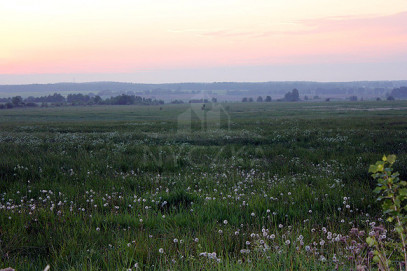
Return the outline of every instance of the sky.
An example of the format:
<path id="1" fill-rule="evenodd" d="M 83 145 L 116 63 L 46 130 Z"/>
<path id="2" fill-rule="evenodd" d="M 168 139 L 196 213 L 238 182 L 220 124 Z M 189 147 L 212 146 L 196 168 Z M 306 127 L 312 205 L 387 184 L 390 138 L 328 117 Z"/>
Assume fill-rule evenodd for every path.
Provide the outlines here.
<path id="1" fill-rule="evenodd" d="M 113 1 L 95 0 L 0 0 L 0 84 L 52 83 L 58 82 L 115 81 L 147 83 L 180 82 L 247 81 L 344 81 L 367 80 L 407 80 L 407 0 L 215 0 L 117 0 Z"/>

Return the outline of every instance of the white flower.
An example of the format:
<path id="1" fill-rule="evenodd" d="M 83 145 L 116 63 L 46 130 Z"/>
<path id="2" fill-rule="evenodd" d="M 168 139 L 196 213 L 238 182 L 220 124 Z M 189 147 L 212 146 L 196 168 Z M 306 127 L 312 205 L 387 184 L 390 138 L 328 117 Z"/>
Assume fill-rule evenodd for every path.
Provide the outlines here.
<path id="1" fill-rule="evenodd" d="M 285 243 L 287 245 L 291 244 L 290 243 L 290 240 L 286 240 Z"/>
<path id="2" fill-rule="evenodd" d="M 164 249 L 162 248 L 160 248 L 159 251 L 160 254 L 163 254 L 164 253 Z"/>
<path id="3" fill-rule="evenodd" d="M 225 220 L 222 222 L 226 225 L 229 223 L 227 222 L 229 221 Z"/>
<path id="4" fill-rule="evenodd" d="M 178 243 L 178 239 L 175 238 L 173 241 L 174 243 Z"/>

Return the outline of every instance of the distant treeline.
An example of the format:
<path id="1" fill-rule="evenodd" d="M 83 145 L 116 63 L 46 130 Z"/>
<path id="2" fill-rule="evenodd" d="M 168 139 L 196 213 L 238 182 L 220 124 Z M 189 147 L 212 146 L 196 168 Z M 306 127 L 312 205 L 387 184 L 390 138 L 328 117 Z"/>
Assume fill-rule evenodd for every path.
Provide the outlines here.
<path id="1" fill-rule="evenodd" d="M 58 93 L 55 93 L 52 95 L 37 97 L 30 96 L 24 100 L 21 96 L 17 96 L 10 98 L 0 98 L 0 109 L 4 109 L 16 107 L 35 107 L 40 106 L 45 107 L 50 104 L 56 106 L 73 105 L 71 106 L 80 105 L 160 105 L 165 103 L 161 100 L 159 100 L 137 96 L 124 94 L 104 99 L 97 95 L 70 94 L 65 97 Z"/>
<path id="2" fill-rule="evenodd" d="M 9 85 L 0 85 L 0 93 L 37 92 L 51 93 L 58 92 L 63 92 L 67 93 L 78 92 L 86 93 L 93 92 L 103 97 L 117 96 L 121 94 L 134 95 L 154 95 L 193 94 L 217 92 L 220 91 L 225 92 L 229 95 L 239 96 L 258 95 L 264 96 L 269 95 L 281 95 L 295 88 L 300 89 L 303 94 L 314 95 L 332 95 L 341 94 L 350 96 L 353 95 L 366 95 L 367 93 L 380 96 L 385 94 L 396 88 L 407 85 L 407 80 L 402 81 L 370 81 L 348 82 L 306 82 L 302 81 L 292 82 L 227 82 L 201 83 L 181 83 L 159 84 L 143 84 L 112 82 L 65 83 L 49 84 Z"/>
<path id="3" fill-rule="evenodd" d="M 399 87 L 401 88 L 397 88 L 393 89 L 390 95 L 391 96 L 395 97 L 396 98 L 401 98 L 399 99 L 407 98 L 407 87 Z"/>
<path id="4" fill-rule="evenodd" d="M 283 98 L 276 101 L 286 101 L 291 102 L 300 101 L 299 92 L 296 88 L 291 91 L 287 92 Z M 271 102 L 272 100 L 271 96 L 266 96 L 263 100 L 263 97 L 262 96 L 258 96 L 256 100 L 256 102 Z M 242 102 L 246 103 L 247 102 L 254 102 L 254 99 L 251 97 L 243 97 L 242 100 Z M 308 99 L 306 95 L 305 97 L 306 101 Z"/>

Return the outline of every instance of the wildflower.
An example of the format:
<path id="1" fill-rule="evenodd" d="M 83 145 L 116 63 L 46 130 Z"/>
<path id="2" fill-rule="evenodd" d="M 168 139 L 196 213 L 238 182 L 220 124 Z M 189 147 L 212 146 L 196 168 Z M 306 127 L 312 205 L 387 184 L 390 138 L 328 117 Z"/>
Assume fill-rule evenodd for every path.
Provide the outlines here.
<path id="1" fill-rule="evenodd" d="M 287 245 L 289 245 L 291 243 L 290 240 L 286 240 L 285 243 Z"/>
<path id="2" fill-rule="evenodd" d="M 164 253 L 164 249 L 162 248 L 160 248 L 159 251 L 160 254 L 163 254 Z"/>

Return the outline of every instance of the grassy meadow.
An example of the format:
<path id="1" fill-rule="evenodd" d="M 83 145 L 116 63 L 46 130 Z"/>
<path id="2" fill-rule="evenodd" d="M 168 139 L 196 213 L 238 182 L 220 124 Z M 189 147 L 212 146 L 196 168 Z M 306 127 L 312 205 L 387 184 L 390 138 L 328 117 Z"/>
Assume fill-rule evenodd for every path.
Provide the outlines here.
<path id="1" fill-rule="evenodd" d="M 395 169 L 399 171 L 403 180 L 407 179 L 407 101 L 381 102 L 261 103 L 230 103 L 194 108 L 191 118 L 179 116 L 189 116 L 190 105 L 70 107 L 0 110 L 0 269 L 11 266 L 17 270 L 42 270 L 49 264 L 53 270 L 349 270 L 361 266 L 375 270 L 365 239 L 375 225 L 387 225 L 373 191 L 375 184 L 367 169 L 385 154 L 397 154 Z M 208 117 L 217 107 L 219 115 Z M 207 116 L 205 123 L 199 118 L 200 114 Z M 393 238 L 390 229 L 385 238 Z"/>

